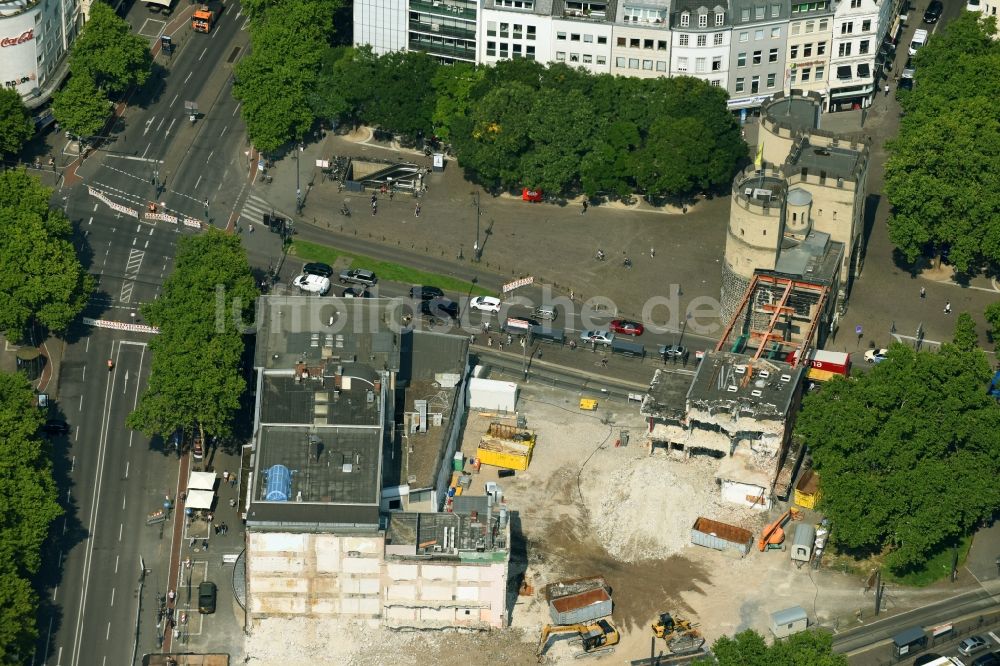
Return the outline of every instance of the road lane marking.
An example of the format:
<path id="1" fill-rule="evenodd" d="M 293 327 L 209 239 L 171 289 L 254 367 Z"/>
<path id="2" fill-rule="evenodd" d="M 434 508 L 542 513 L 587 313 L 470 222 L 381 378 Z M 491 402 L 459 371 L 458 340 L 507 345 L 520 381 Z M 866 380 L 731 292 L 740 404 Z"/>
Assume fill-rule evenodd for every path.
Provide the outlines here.
<path id="1" fill-rule="evenodd" d="M 220 138 L 222 136 L 224 136 L 228 129 L 228 125 L 226 125 L 223 129 L 220 134 Z"/>
<path id="2" fill-rule="evenodd" d="M 204 56 L 207 52 L 207 48 L 206 46 L 202 53 L 199 57 L 198 60 L 201 61 Z M 186 79 L 185 82 L 186 84 Z"/>
<path id="3" fill-rule="evenodd" d="M 234 109 L 233 113 L 230 115 L 234 117 L 240 108 L 241 102 L 238 102 L 238 103 Z"/>
<path id="4" fill-rule="evenodd" d="M 144 136 L 148 133 L 151 125 L 157 116 L 153 115 L 146 121 L 145 126 L 143 133 L 143 137 Z"/>
<path id="5" fill-rule="evenodd" d="M 109 640 L 110 632 L 110 622 L 107 623 L 106 634 L 106 640 Z"/>
<path id="6" fill-rule="evenodd" d="M 114 572 L 117 574 L 118 573 L 120 556 L 116 555 Z"/>
<path id="7" fill-rule="evenodd" d="M 110 607 L 114 607 L 116 588 L 112 586 L 111 596 Z"/>
<path id="8" fill-rule="evenodd" d="M 214 150 L 212 151 L 211 151 L 207 159 L 206 158 L 206 163 L 210 161 L 212 158 L 214 154 Z"/>
<path id="9" fill-rule="evenodd" d="M 123 531 L 123 525 L 121 522 L 119 526 L 119 530 L 118 541 L 120 542 L 122 541 Z"/>
<path id="10" fill-rule="evenodd" d="M 81 395 L 80 398 L 79 402 L 78 411 L 82 411 L 83 403 L 83 395 Z"/>
<path id="11" fill-rule="evenodd" d="M 178 98 L 179 97 L 179 93 L 176 93 L 169 105 L 168 104 L 168 108 L 172 107 Z"/>
<path id="12" fill-rule="evenodd" d="M 145 158 L 148 151 L 151 146 L 151 141 L 147 146 L 145 150 L 143 151 L 142 158 Z"/>
<path id="13" fill-rule="evenodd" d="M 162 127 L 163 123 L 165 122 L 166 118 L 161 118 L 160 121 L 157 126 L 156 130 L 159 132 Z"/>
<path id="14" fill-rule="evenodd" d="M 190 72 L 189 72 L 187 76 L 184 80 L 183 83 L 186 84 L 190 78 L 193 72 L 194 71 Z"/>
<path id="15" fill-rule="evenodd" d="M 200 183 L 202 176 L 203 175 L 199 175 L 197 180 L 196 181 L 196 185 L 195 183 L 194 189 L 197 189 Z"/>
<path id="16" fill-rule="evenodd" d="M 172 119 L 172 120 L 165 133 L 165 136 L 169 136 L 170 133 L 176 121 L 176 118 Z"/>

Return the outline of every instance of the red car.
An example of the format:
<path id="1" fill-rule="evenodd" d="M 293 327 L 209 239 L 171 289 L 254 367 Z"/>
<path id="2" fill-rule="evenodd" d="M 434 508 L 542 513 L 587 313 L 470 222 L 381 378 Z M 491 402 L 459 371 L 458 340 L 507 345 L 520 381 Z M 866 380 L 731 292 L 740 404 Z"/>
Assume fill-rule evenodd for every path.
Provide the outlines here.
<path id="1" fill-rule="evenodd" d="M 643 334 L 644 328 L 641 323 L 628 320 L 617 319 L 610 322 L 610 330 L 618 334 L 627 335 L 639 336 Z"/>

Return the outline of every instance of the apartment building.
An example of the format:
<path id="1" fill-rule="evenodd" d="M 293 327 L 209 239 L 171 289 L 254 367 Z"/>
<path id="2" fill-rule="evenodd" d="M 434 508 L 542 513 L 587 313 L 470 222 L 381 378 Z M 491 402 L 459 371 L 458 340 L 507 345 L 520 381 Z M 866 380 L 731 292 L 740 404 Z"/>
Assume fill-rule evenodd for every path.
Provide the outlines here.
<path id="1" fill-rule="evenodd" d="M 898 14 L 899 3 L 892 0 L 839 0 L 834 4 L 833 29 L 830 59 L 830 78 L 828 106 L 830 110 L 843 110 L 868 107 L 878 90 L 886 64 L 891 63 L 893 52 L 891 43 Z"/>
<path id="2" fill-rule="evenodd" d="M 793 4 L 790 23 L 787 50 L 787 87 L 807 93 L 812 92 L 819 95 L 825 108 L 829 97 L 828 80 L 830 73 L 830 55 L 832 40 L 833 10 L 828 2 Z"/>
<path id="3" fill-rule="evenodd" d="M 707 81 L 712 85 L 728 88 L 730 49 L 732 27 L 729 16 L 728 1 L 708 7 L 699 0 L 680 0 L 671 16 L 672 39 L 671 44 L 671 76 L 690 76 Z"/>
<path id="4" fill-rule="evenodd" d="M 356 0 L 353 10 L 353 33 L 355 46 L 370 45 L 378 55 L 401 50 L 423 51 L 444 62 L 476 62 L 477 54 L 476 40 L 479 21 L 478 1 L 474 0 Z"/>
<path id="5" fill-rule="evenodd" d="M 0 78 L 6 88 L 16 90 L 28 108 L 37 108 L 46 102 L 68 71 L 66 56 L 77 34 L 81 19 L 81 9 L 78 0 L 54 0 L 47 2 L 39 0 L 0 0 Z"/>
<path id="6" fill-rule="evenodd" d="M 790 9 L 790 3 L 786 0 L 732 0 L 731 9 L 733 36 L 729 67 L 731 73 L 728 89 L 730 97 L 728 104 L 730 109 L 741 109 L 757 107 L 783 88 Z"/>
<path id="7" fill-rule="evenodd" d="M 612 34 L 611 73 L 615 75 L 648 78 L 669 76 L 670 67 L 670 0 L 619 0 Z"/>

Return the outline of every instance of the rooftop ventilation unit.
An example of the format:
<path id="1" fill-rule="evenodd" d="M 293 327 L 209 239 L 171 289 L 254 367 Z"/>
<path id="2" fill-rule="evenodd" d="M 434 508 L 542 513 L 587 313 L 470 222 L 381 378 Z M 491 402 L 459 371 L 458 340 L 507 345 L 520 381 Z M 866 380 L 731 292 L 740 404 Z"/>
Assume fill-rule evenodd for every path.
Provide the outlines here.
<path id="1" fill-rule="evenodd" d="M 770 372 L 767 370 L 760 370 L 758 374 L 758 376 L 762 379 L 766 379 L 770 376 Z"/>
<path id="2" fill-rule="evenodd" d="M 782 382 L 788 382 L 791 380 L 791 376 L 787 374 L 782 374 L 780 378 L 781 383 Z"/>
<path id="3" fill-rule="evenodd" d="M 730 385 L 726 388 L 727 392 L 737 392 L 738 388 L 736 385 Z"/>
<path id="4" fill-rule="evenodd" d="M 756 390 L 756 389 L 751 391 L 751 395 L 754 397 L 761 397 L 762 395 L 762 391 L 760 390 Z"/>
<path id="5" fill-rule="evenodd" d="M 741 375 L 746 373 L 747 367 L 748 366 L 744 365 L 741 364 L 739 365 L 734 366 L 734 370 L 736 374 Z"/>

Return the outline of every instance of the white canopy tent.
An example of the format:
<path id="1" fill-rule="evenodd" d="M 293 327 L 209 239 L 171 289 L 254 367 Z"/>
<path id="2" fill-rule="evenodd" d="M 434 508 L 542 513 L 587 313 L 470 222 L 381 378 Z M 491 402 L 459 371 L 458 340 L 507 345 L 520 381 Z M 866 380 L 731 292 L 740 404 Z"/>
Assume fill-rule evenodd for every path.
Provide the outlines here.
<path id="1" fill-rule="evenodd" d="M 213 472 L 191 472 L 189 479 L 188 486 L 188 490 L 201 490 L 214 491 L 215 483 L 218 475 Z"/>
<path id="2" fill-rule="evenodd" d="M 211 510 L 214 498 L 214 492 L 206 490 L 189 490 L 185 505 L 186 508 L 195 509 Z"/>

